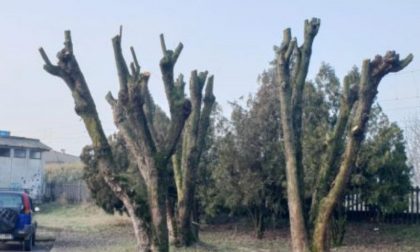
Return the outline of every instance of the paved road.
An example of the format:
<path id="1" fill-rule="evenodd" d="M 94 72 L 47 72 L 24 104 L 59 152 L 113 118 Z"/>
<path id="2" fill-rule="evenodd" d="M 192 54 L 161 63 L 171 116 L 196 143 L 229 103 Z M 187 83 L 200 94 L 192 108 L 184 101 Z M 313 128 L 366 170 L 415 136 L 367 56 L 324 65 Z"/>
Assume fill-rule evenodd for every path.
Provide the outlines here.
<path id="1" fill-rule="evenodd" d="M 15 243 L 10 242 L 5 244 L 0 243 L 0 251 L 5 252 L 5 251 L 10 252 L 22 251 L 22 245 L 19 243 L 13 242 Z M 54 242 L 53 241 L 49 241 L 47 242 L 37 242 L 36 246 L 34 247 L 32 251 L 35 252 L 49 252 L 52 248 L 54 244 Z"/>

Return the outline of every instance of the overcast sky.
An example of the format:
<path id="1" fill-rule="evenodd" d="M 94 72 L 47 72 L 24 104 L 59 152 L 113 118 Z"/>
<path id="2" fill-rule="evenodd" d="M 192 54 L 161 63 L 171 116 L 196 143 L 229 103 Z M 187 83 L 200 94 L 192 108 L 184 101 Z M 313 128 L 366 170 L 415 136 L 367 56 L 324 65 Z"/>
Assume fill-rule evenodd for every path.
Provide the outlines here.
<path id="1" fill-rule="evenodd" d="M 106 132 L 111 134 L 114 130 L 110 108 L 104 98 L 108 91 L 117 92 L 117 78 L 111 42 L 111 38 L 117 33 L 120 25 L 124 25 L 123 46 L 128 57 L 129 46 L 135 46 L 143 70 L 152 72 L 150 84 L 155 101 L 163 107 L 167 107 L 158 65 L 161 54 L 158 34 L 164 33 L 168 47 L 174 48 L 181 40 L 184 44 L 184 48 L 175 70 L 188 76 L 193 69 L 206 70 L 215 75 L 215 93 L 226 114 L 230 111 L 227 101 L 232 101 L 243 95 L 255 92 L 258 87 L 256 79 L 273 57 L 273 45 L 280 43 L 283 29 L 289 27 L 301 43 L 304 18 L 321 17 L 321 29 L 315 40 L 309 78 L 313 78 L 322 61 L 332 64 L 340 78 L 354 65 L 360 66 L 362 60 L 392 49 L 398 52 L 404 57 L 411 52 L 415 57 L 413 63 L 402 72 L 387 76 L 380 85 L 379 101 L 392 121 L 397 121 L 403 128 L 409 117 L 420 111 L 420 6 L 419 1 L 331 1 L 248 1 L 244 0 L 224 1 L 105 1 L 21 1 L 2 1 L 0 11 L 0 72 L 0 129 L 11 130 L 13 135 L 38 138 L 55 149 L 78 155 L 82 147 L 89 142 L 84 126 L 73 110 L 73 102 L 69 91 L 62 80 L 48 74 L 42 70 L 43 63 L 37 49 L 42 45 L 53 61 L 58 50 L 62 48 L 64 30 L 71 29 L 75 53 L 90 87 Z"/>

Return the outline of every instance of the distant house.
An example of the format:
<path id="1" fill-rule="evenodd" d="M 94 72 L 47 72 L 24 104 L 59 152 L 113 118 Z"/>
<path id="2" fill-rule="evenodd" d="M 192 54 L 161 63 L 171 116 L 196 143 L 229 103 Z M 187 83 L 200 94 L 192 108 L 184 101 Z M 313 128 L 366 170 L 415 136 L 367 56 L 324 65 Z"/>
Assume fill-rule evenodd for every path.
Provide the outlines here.
<path id="1" fill-rule="evenodd" d="M 33 198 L 38 199 L 42 196 L 43 180 L 43 165 L 44 167 L 43 153 L 51 149 L 37 139 L 12 136 L 6 131 L 0 131 L 0 188 L 11 188 L 24 189 L 28 190 L 30 194 Z"/>
<path id="2" fill-rule="evenodd" d="M 81 161 L 79 157 L 74 155 L 68 154 L 62 151 L 62 152 L 57 151 L 53 150 L 51 150 L 44 153 L 43 152 L 43 157 L 45 164 L 65 164 L 78 163 Z"/>

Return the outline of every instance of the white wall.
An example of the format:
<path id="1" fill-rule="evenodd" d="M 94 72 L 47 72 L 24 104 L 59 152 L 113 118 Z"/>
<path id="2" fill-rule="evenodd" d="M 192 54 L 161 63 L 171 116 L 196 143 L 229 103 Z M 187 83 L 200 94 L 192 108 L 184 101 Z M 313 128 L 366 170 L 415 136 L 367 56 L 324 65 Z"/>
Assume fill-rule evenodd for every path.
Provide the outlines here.
<path id="1" fill-rule="evenodd" d="M 29 156 L 29 151 L 30 150 L 26 149 L 26 158 L 14 158 L 14 149 L 11 153 L 11 157 L 0 157 L 0 188 L 21 188 L 30 190 L 30 194 L 33 198 L 37 198 L 41 196 L 43 180 L 42 181 L 43 167 L 43 159 L 31 159 Z"/>

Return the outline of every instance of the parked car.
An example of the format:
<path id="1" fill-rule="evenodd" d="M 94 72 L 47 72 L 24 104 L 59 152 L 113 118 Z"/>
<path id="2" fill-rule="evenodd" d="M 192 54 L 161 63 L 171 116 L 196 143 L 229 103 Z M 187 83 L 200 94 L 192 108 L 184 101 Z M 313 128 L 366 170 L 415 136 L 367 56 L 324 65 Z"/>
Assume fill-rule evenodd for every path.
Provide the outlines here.
<path id="1" fill-rule="evenodd" d="M 39 210 L 39 208 L 35 208 L 29 195 L 24 191 L 1 189 L 0 192 L 0 242 L 18 241 L 22 243 L 22 247 L 24 251 L 31 251 L 33 246 L 35 245 L 35 241 L 37 228 L 37 223 L 34 219 L 33 213 Z"/>

